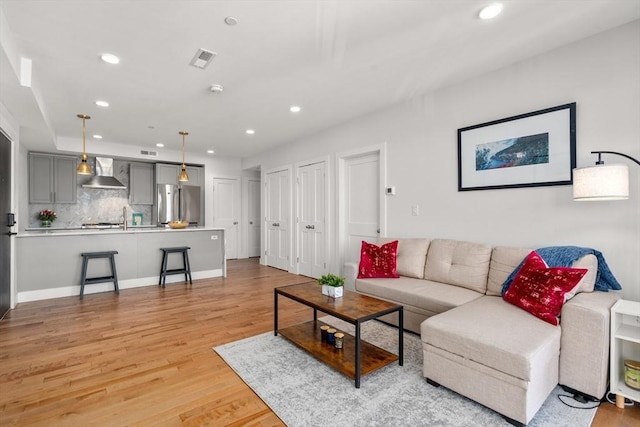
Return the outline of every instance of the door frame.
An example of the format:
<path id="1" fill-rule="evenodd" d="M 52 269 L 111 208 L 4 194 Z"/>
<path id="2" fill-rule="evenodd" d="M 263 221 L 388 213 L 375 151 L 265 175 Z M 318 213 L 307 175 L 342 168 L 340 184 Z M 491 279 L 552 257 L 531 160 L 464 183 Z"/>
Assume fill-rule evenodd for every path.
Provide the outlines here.
<path id="1" fill-rule="evenodd" d="M 330 215 L 331 202 L 330 204 L 332 194 L 330 185 L 331 167 L 331 157 L 329 155 L 295 163 L 295 192 L 294 196 L 295 200 L 293 204 L 295 208 L 293 214 L 296 218 L 294 224 L 295 235 L 293 251 L 296 259 L 293 263 L 293 268 L 292 272 L 299 275 L 300 238 L 299 220 L 300 216 L 301 206 L 299 178 L 300 178 L 300 168 L 314 164 L 321 163 L 325 163 L 325 175 L 324 179 L 325 189 L 325 210 L 324 215 L 325 219 L 324 244 L 324 257 L 326 265 L 325 270 L 332 271 L 333 260 L 329 259 L 331 239 L 330 238 L 333 222 Z"/>
<path id="2" fill-rule="evenodd" d="M 288 256 L 287 271 L 292 273 L 292 250 L 293 246 L 292 238 L 294 233 L 292 233 L 293 221 L 293 194 L 294 190 L 293 165 L 289 164 L 278 167 L 267 169 L 261 171 L 261 180 L 263 187 L 261 193 L 262 230 L 260 258 L 260 264 L 266 265 L 266 243 L 268 238 L 267 215 L 267 208 L 266 201 L 267 193 L 266 189 L 267 183 L 267 175 L 273 173 L 286 171 L 289 179 L 289 194 L 287 210 L 289 215 L 288 224 L 287 224 L 289 232 L 288 239 L 288 243 L 289 251 Z"/>
<path id="3" fill-rule="evenodd" d="M 9 176 L 10 180 L 9 189 L 9 201 L 8 212 L 14 212 L 16 221 L 19 225 L 20 219 L 16 198 L 18 193 L 16 191 L 16 182 L 17 168 L 16 166 L 18 154 L 18 144 L 12 135 L 18 135 L 17 131 L 14 130 L 10 123 L 9 124 L 0 111 L 0 121 L 2 125 L 0 132 L 8 139 L 10 146 L 10 157 L 9 161 L 10 167 Z M 14 309 L 17 303 L 17 277 L 15 257 L 16 255 L 15 235 L 14 238 L 10 238 L 9 253 L 10 272 L 9 277 L 9 310 Z M 15 225 L 7 231 L 14 232 L 18 232 L 18 225 Z M 0 313 L 0 319 L 3 318 L 4 313 Z"/>
<path id="4" fill-rule="evenodd" d="M 386 142 L 383 143 L 354 149 L 347 151 L 336 153 L 337 179 L 336 185 L 338 194 L 337 201 L 337 235 L 335 252 L 338 254 L 338 259 L 340 264 L 339 271 L 342 271 L 345 258 L 346 246 L 345 232 L 347 227 L 346 208 L 347 193 L 345 183 L 345 167 L 348 160 L 373 154 L 378 154 L 379 158 L 379 187 L 380 197 L 379 201 L 380 237 L 385 237 L 387 232 L 387 201 L 384 190 L 387 185 L 387 151 Z"/>

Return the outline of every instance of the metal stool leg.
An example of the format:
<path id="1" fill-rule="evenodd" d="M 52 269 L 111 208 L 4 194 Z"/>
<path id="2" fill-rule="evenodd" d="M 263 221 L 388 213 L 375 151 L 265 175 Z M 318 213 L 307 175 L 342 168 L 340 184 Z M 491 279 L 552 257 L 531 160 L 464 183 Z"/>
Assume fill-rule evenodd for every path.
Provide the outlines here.
<path id="1" fill-rule="evenodd" d="M 159 281 L 159 286 L 165 287 L 166 277 L 166 271 L 168 254 L 167 251 L 163 251 L 163 255 L 161 265 Z"/>
<path id="2" fill-rule="evenodd" d="M 87 268 L 88 258 L 85 256 L 83 256 L 83 260 L 81 274 L 81 282 L 80 299 L 83 299 L 83 296 L 86 279 Z"/>
<path id="3" fill-rule="evenodd" d="M 116 294 L 118 294 L 119 296 L 119 291 L 117 275 L 115 261 L 113 253 L 110 257 L 110 260 L 112 273 L 114 284 Z"/>
<path id="4" fill-rule="evenodd" d="M 184 264 L 184 281 L 186 282 L 188 277 L 189 283 L 191 285 L 193 285 L 193 280 L 191 280 L 191 266 L 189 263 L 189 254 L 186 248 L 182 254 L 182 261 Z"/>

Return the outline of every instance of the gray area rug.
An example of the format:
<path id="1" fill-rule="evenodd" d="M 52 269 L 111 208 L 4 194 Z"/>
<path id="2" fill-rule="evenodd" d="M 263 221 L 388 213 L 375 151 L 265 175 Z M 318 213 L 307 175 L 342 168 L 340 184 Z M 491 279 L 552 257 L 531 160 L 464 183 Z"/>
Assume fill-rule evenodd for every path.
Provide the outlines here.
<path id="1" fill-rule="evenodd" d="M 405 354 L 404 367 L 394 363 L 362 378 L 360 390 L 355 388 L 353 381 L 317 360 L 285 339 L 270 332 L 213 348 L 289 427 L 332 426 L 510 426 L 499 414 L 443 387 L 434 387 L 426 383 L 422 373 L 422 350 L 419 336 L 405 332 Z M 573 409 L 560 402 L 557 394 L 567 394 L 557 386 L 528 426 L 589 427 L 597 409 Z M 370 321 L 362 324 L 362 339 L 393 352 L 397 353 L 397 330 L 377 321 Z M 353 333 L 353 326 L 328 316 L 321 320 L 349 333 Z M 565 398 L 572 406 L 582 406 L 570 398 Z M 583 406 L 592 407 L 592 403 Z"/>

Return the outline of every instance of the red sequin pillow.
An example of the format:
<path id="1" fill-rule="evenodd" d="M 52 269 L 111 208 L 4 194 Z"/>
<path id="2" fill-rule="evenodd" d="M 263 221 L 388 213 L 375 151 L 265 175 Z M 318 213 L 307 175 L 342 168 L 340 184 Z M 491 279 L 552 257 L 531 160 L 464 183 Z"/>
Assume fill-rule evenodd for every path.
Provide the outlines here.
<path id="1" fill-rule="evenodd" d="M 398 240 L 379 246 L 362 241 L 360 264 L 359 265 L 358 278 L 398 278 L 396 267 L 397 252 Z"/>
<path id="2" fill-rule="evenodd" d="M 587 273 L 587 269 L 556 267 L 549 268 L 545 262 L 534 250 L 528 256 L 509 288 L 503 296 L 504 300 L 525 310 L 537 317 L 553 325 L 558 325 L 558 319 L 564 302 L 574 294 L 583 276 Z"/>

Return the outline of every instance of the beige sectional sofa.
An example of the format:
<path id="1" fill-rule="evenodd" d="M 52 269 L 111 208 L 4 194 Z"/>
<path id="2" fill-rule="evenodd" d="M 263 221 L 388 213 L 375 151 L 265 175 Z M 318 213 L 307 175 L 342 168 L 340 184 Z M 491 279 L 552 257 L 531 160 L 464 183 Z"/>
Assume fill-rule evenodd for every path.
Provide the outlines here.
<path id="1" fill-rule="evenodd" d="M 586 255 L 574 263 L 573 267 L 588 268 L 588 272 L 580 283 L 580 292 L 563 306 L 560 326 L 554 326 L 501 299 L 502 286 L 509 275 L 532 250 L 527 248 L 491 247 L 477 243 L 440 239 L 398 239 L 397 271 L 401 278 L 355 279 L 357 266 L 347 266 L 347 287 L 360 293 L 399 303 L 404 306 L 404 328 L 421 335 L 423 350 L 423 374 L 431 385 L 442 385 L 499 412 L 513 424 L 526 425 L 533 417 L 555 386 L 559 384 L 587 396 L 600 398 L 606 393 L 608 368 L 610 308 L 621 295 L 616 292 L 593 292 L 597 269 L 597 258 L 592 255 Z M 397 324 L 395 316 L 389 316 L 385 320 Z M 381 244 L 397 239 L 382 239 L 377 243 Z"/>

